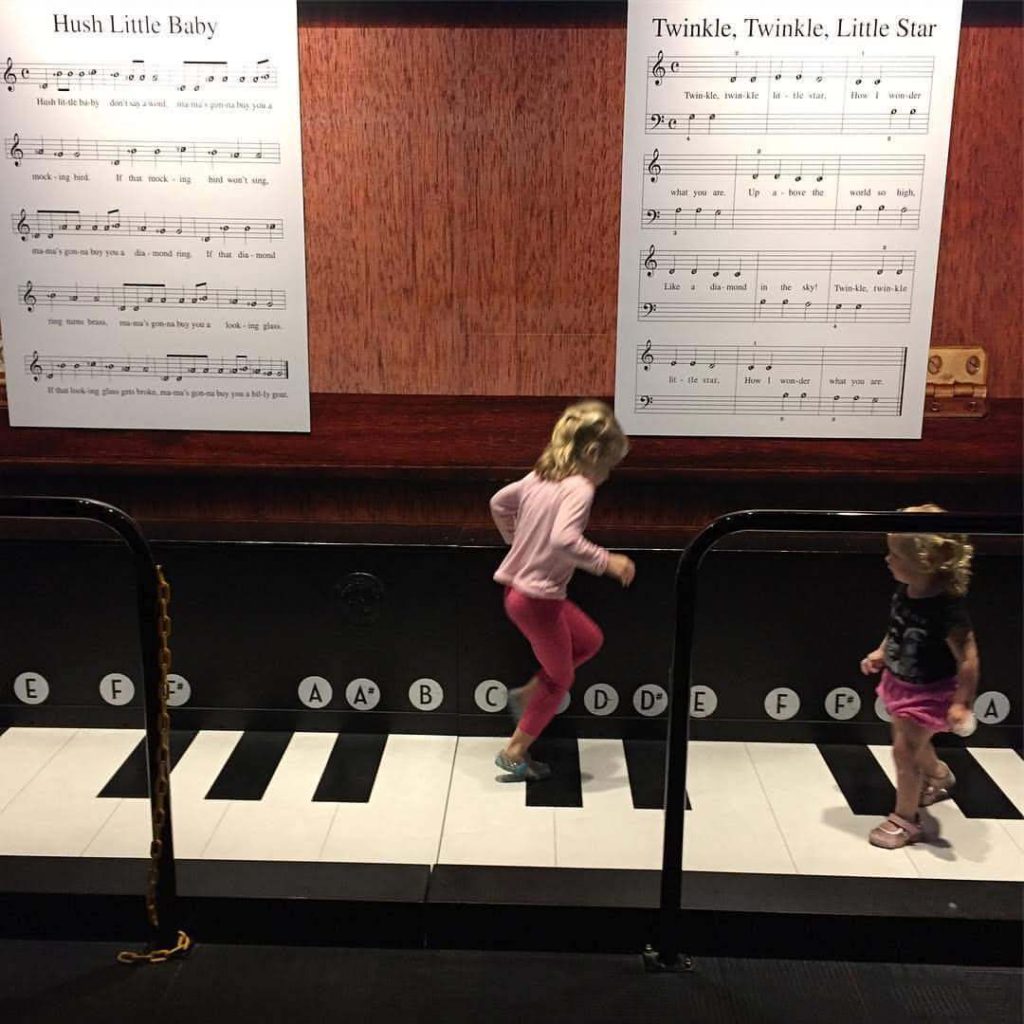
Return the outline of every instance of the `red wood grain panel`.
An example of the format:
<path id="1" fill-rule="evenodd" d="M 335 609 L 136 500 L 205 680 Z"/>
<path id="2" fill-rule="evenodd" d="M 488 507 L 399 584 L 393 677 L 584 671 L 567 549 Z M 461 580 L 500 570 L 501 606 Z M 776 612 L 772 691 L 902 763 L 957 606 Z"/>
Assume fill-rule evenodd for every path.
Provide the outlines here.
<path id="1" fill-rule="evenodd" d="M 583 4 L 546 14 L 521 7 L 498 11 L 483 7 L 374 13 L 364 5 L 306 11 L 300 28 L 312 387 L 314 391 L 407 394 L 597 394 L 613 390 L 625 36 L 624 7 Z M 991 355 L 991 394 L 1021 396 L 1022 281 L 1021 116 L 1024 76 L 1021 27 L 967 25 L 963 27 L 932 343 L 985 346 Z"/>

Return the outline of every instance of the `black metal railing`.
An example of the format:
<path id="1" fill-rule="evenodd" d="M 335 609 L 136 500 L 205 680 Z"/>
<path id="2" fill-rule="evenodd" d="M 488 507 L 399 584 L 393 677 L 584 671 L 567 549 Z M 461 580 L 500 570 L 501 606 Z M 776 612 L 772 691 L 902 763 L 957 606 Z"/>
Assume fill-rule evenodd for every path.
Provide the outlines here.
<path id="1" fill-rule="evenodd" d="M 147 758 L 151 810 L 156 821 L 157 788 L 153 781 L 159 777 L 160 737 L 160 687 L 161 674 L 158 627 L 158 572 L 151 551 L 136 522 L 122 510 L 105 503 L 83 498 L 32 496 L 0 496 L 0 518 L 67 520 L 91 520 L 102 524 L 120 535 L 132 552 L 135 570 L 140 648 L 142 661 Z M 158 862 L 154 865 L 158 871 L 153 897 L 156 913 L 154 922 L 150 920 L 150 944 L 154 946 L 174 946 L 177 933 L 176 908 L 176 883 L 171 820 L 170 793 L 166 792 L 160 835 L 154 835 L 153 840 L 160 840 Z"/>
<path id="2" fill-rule="evenodd" d="M 691 543 L 680 558 L 676 583 L 676 633 L 672 658 L 664 807 L 665 815 L 659 907 L 654 948 L 649 947 L 648 962 L 653 966 L 671 970 L 681 963 L 681 939 L 680 928 L 683 873 L 682 861 L 686 775 L 688 754 L 691 669 L 699 565 L 710 549 L 724 537 L 743 531 L 771 532 L 866 533 L 913 533 L 1022 534 L 1024 519 L 1021 515 L 836 511 L 752 510 L 730 513 L 711 522 Z"/>

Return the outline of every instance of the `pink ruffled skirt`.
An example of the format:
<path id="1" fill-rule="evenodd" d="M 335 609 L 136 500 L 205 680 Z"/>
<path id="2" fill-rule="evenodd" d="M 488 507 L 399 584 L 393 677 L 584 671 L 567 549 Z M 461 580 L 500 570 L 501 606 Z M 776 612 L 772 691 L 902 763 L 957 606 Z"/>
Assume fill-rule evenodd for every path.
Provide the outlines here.
<path id="1" fill-rule="evenodd" d="M 958 683 L 957 677 L 952 677 L 925 684 L 913 684 L 902 681 L 885 668 L 876 690 L 890 716 L 909 719 L 934 732 L 949 731 L 947 717 Z"/>

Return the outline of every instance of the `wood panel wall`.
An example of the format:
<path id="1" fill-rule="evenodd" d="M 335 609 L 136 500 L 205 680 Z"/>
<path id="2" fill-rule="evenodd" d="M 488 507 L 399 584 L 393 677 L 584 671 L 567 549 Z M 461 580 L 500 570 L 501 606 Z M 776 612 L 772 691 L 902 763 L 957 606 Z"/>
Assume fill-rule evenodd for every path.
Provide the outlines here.
<path id="1" fill-rule="evenodd" d="M 340 393 L 546 395 L 613 393 L 625 37 L 624 5 L 561 5 L 557 8 L 398 5 L 300 7 L 300 50 L 311 374 L 312 391 Z M 962 34 L 932 344 L 984 345 L 991 355 L 991 395 L 1021 397 L 1022 273 L 1021 120 L 1024 74 L 1020 26 L 965 25 Z"/>

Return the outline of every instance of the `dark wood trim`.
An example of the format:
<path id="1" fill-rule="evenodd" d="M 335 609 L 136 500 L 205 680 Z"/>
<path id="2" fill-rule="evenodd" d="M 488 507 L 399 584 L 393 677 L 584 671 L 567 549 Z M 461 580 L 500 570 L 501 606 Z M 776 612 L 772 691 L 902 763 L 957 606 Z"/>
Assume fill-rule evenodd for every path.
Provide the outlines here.
<path id="1" fill-rule="evenodd" d="M 51 474 L 175 476 L 348 479 L 491 480 L 509 478 L 530 468 L 567 399 L 546 397 L 488 397 L 313 394 L 311 434 L 236 432 L 96 430 L 0 427 L 0 474 L 41 475 Z M 886 481 L 1020 481 L 1022 453 L 1022 400 L 992 400 L 989 415 L 981 420 L 926 419 L 922 440 L 703 438 L 634 438 L 632 451 L 615 478 L 633 481 Z"/>

